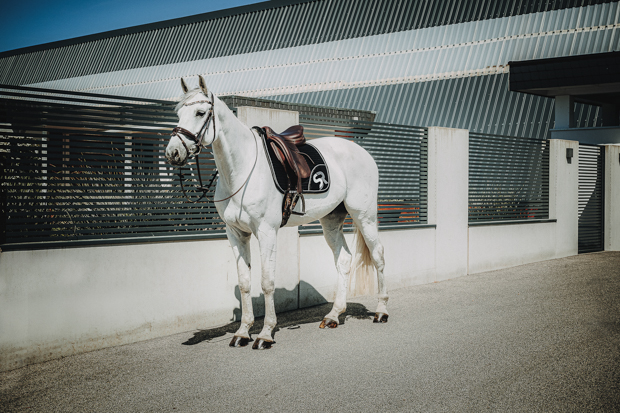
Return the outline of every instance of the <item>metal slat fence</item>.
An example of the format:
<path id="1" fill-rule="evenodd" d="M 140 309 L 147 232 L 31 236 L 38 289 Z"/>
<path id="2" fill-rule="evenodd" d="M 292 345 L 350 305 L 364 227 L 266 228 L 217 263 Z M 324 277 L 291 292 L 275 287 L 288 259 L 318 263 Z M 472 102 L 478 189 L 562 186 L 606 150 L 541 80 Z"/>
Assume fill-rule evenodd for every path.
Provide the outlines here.
<path id="1" fill-rule="evenodd" d="M 427 128 L 353 120 L 328 118 L 317 116 L 300 115 L 300 122 L 304 127 L 305 134 L 308 139 L 330 136 L 340 137 L 354 141 L 366 149 L 374 158 L 379 169 L 378 216 L 380 229 L 400 228 L 427 223 L 427 161 L 428 133 Z M 317 221 L 300 228 L 301 233 L 320 232 L 320 226 Z M 344 227 L 351 228 L 351 220 L 348 216 Z"/>
<path id="2" fill-rule="evenodd" d="M 469 224 L 487 222 L 520 220 L 549 219 L 549 153 L 548 141 L 537 139 L 483 134 L 469 132 Z"/>
<path id="3" fill-rule="evenodd" d="M 3 249 L 97 244 L 115 242 L 139 242 L 146 239 L 175 239 L 211 236 L 224 233 L 222 224 L 212 204 L 192 204 L 187 202 L 180 189 L 176 172 L 165 163 L 164 152 L 171 130 L 177 121 L 171 102 L 52 91 L 29 88 L 0 87 L 0 155 L 2 159 L 2 207 L 0 220 L 3 224 L 0 243 Z M 201 164 L 205 170 L 214 169 L 211 161 L 205 159 Z"/>
<path id="4" fill-rule="evenodd" d="M 224 227 L 212 203 L 189 203 L 181 192 L 177 171 L 165 163 L 164 150 L 177 119 L 171 102 L 0 85 L 0 225 L 0 244 L 3 250 L 136 242 L 224 237 Z M 359 142 L 376 158 L 380 170 L 379 211 L 380 228 L 400 227 L 426 223 L 426 129 L 323 117 L 301 116 L 309 138 L 336 135 Z M 208 182 L 216 165 L 208 156 L 202 156 L 200 163 L 204 181 Z M 184 173 L 191 179 L 196 178 L 195 170 L 190 166 Z M 320 229 L 314 224 L 302 228 L 302 232 Z"/>

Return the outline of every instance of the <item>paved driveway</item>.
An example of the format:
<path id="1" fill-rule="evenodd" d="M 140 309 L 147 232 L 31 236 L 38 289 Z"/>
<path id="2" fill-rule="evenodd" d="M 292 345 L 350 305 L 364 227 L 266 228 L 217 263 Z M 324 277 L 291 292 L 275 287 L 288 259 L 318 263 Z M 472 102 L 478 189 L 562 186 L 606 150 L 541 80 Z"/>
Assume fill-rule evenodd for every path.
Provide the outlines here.
<path id="1" fill-rule="evenodd" d="M 311 412 L 328 411 L 340 412 L 587 411 L 620 411 L 620 251 L 582 255 L 469 276 L 443 282 L 391 291 L 389 324 L 377 325 L 366 318 L 368 310 L 375 311 L 372 297 L 357 298 L 350 304 L 344 324 L 334 330 L 317 329 L 326 307 L 295 311 L 280 315 L 281 326 L 272 350 L 231 349 L 228 345 L 234 325 L 218 330 L 189 332 L 133 344 L 102 350 L 0 373 L 0 411 L 81 412 L 213 412 L 253 411 Z"/>

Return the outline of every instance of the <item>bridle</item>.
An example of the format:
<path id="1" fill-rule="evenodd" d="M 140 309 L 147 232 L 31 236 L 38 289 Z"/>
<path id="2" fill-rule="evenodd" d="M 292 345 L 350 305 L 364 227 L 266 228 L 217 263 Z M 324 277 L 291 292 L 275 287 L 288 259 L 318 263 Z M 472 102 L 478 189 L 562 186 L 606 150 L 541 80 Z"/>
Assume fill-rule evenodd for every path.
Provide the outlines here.
<path id="1" fill-rule="evenodd" d="M 211 121 L 213 125 L 214 140 L 216 136 L 216 129 L 214 111 L 214 102 L 213 95 L 211 92 L 211 100 L 201 100 L 185 104 L 182 106 L 190 106 L 202 103 L 210 103 L 210 108 L 207 117 L 200 130 L 196 135 L 189 131 L 179 126 L 175 127 L 172 132 L 172 136 L 177 136 L 180 140 L 187 152 L 188 156 L 197 156 L 202 151 L 202 142 L 207 129 Z M 197 153 L 192 153 L 180 135 L 183 135 L 192 140 L 196 145 L 198 149 Z"/>
<path id="2" fill-rule="evenodd" d="M 216 130 L 214 110 L 214 105 L 215 101 L 211 91 L 211 100 L 200 100 L 185 104 L 182 106 L 189 106 L 202 103 L 210 103 L 210 108 L 207 117 L 198 133 L 194 134 L 186 129 L 178 126 L 173 129 L 171 136 L 177 136 L 186 150 L 189 157 L 195 156 L 199 183 L 195 188 L 202 192 L 198 199 L 192 200 L 188 195 L 183 183 L 184 181 L 184 176 L 182 172 L 182 168 L 179 168 L 179 181 L 184 195 L 189 202 L 196 203 L 205 198 L 213 183 L 218 174 L 217 168 L 206 188 L 203 184 L 200 169 L 200 163 L 198 157 L 203 147 L 202 144 L 206 131 L 211 123 L 213 124 L 214 142 L 216 138 Z M 225 198 L 218 200 L 214 200 L 211 202 L 221 202 L 229 199 L 236 195 L 247 184 L 256 164 L 258 157 L 258 146 L 256 140 L 256 136 L 252 133 L 255 139 L 255 151 L 256 155 L 254 164 L 247 178 L 241 187 L 231 195 Z M 181 135 L 185 136 L 193 141 L 198 149 L 195 153 L 190 151 L 183 139 Z M 260 128 L 256 128 L 257 132 L 261 133 Z"/>

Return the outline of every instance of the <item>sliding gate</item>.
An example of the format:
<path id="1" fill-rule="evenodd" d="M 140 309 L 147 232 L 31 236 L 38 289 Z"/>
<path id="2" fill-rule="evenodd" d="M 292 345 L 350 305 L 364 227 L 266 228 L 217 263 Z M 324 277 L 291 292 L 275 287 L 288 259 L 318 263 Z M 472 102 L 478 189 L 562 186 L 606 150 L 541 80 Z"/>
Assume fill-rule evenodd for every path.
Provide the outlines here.
<path id="1" fill-rule="evenodd" d="M 603 177 L 604 154 L 603 147 L 595 145 L 580 144 L 579 149 L 579 183 L 578 206 L 578 252 L 583 253 L 601 251 L 604 249 L 603 242 L 603 190 L 604 186 Z"/>

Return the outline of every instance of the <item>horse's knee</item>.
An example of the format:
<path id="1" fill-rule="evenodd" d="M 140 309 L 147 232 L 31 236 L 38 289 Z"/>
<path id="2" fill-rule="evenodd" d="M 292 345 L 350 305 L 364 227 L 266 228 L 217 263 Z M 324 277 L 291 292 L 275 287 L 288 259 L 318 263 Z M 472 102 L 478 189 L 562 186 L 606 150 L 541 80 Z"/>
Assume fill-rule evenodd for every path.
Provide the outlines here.
<path id="1" fill-rule="evenodd" d="M 239 289 L 242 294 L 249 294 L 251 290 L 251 280 L 249 276 L 247 277 L 239 277 Z"/>
<path id="2" fill-rule="evenodd" d="M 267 280 L 263 279 L 261 283 L 261 287 L 264 294 L 267 295 L 273 294 L 275 290 L 275 285 L 274 280 Z"/>

